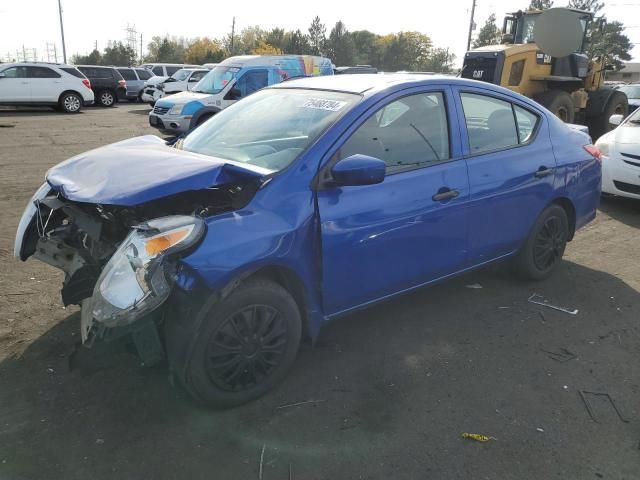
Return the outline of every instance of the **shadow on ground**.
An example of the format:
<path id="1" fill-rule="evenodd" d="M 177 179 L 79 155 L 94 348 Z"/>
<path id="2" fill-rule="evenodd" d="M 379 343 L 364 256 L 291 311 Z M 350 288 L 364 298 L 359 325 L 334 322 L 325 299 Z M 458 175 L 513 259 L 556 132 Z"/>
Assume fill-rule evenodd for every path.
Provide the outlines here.
<path id="1" fill-rule="evenodd" d="M 601 203 L 599 209 L 611 217 L 625 224 L 636 228 L 640 228 L 640 200 L 639 200 L 616 196 L 602 196 Z"/>
<path id="2" fill-rule="evenodd" d="M 149 107 L 150 108 L 143 108 L 142 104 L 139 109 L 137 109 L 129 110 L 128 113 L 140 115 L 148 115 L 151 110 L 153 110 Z"/>
<path id="3" fill-rule="evenodd" d="M 69 317 L 32 344 L 21 358 L 5 360 L 0 366 L 0 479 L 64 478 L 69 479 L 155 478 L 224 479 L 258 478 L 260 452 L 264 445 L 263 478 L 288 478 L 290 467 L 298 479 L 379 478 L 503 478 L 534 479 L 637 478 L 639 427 L 637 362 L 640 349 L 638 317 L 640 294 L 611 275 L 566 262 L 552 279 L 536 284 L 515 282 L 502 266 L 474 273 L 357 313 L 326 326 L 315 348 L 304 347 L 291 374 L 279 388 L 259 401 L 228 411 L 209 411 L 192 403 L 181 390 L 168 384 L 165 367 L 145 369 L 131 355 L 117 347 L 109 354 L 98 353 L 75 371 L 68 371 L 68 355 L 78 337 L 78 315 Z M 599 424 L 590 419 L 579 397 L 578 389 L 610 393 L 629 424 L 622 423 L 604 399 L 591 399 Z M 526 302 L 534 290 L 555 303 L 581 310 L 576 317 Z M 493 435 L 497 440 L 482 444 L 460 438 L 463 431 Z M 577 356 L 562 363 L 549 352 L 561 352 L 563 348 Z M 310 400 L 318 402 L 283 408 L 277 407 Z M 465 288 L 474 282 L 483 285 L 482 289 Z"/>

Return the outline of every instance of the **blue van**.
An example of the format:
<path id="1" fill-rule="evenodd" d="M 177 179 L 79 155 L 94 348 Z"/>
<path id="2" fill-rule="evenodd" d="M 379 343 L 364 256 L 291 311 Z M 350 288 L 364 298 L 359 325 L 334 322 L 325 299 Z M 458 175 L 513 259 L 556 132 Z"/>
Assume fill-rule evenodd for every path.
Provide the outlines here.
<path id="1" fill-rule="evenodd" d="M 151 126 L 168 133 L 184 133 L 199 125 L 215 114 L 244 97 L 264 87 L 282 82 L 290 78 L 329 75 L 333 75 L 333 65 L 330 59 L 322 57 L 302 55 L 289 55 L 267 56 L 252 55 L 230 57 L 216 66 L 189 92 L 183 92 L 163 98 L 157 102 L 149 115 L 149 122 Z"/>

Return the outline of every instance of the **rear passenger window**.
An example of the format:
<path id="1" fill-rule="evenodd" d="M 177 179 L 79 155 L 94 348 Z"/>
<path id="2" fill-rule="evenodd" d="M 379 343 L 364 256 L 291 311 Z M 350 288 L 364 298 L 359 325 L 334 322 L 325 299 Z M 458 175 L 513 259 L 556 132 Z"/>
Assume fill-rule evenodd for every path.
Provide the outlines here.
<path id="1" fill-rule="evenodd" d="M 439 92 L 430 92 L 405 97 L 389 104 L 379 110 L 360 126 L 338 151 L 339 159 L 358 154 L 368 155 L 382 160 L 387 164 L 387 172 L 391 173 L 413 167 L 426 166 L 444 161 L 450 158 L 448 124 L 445 104 L 443 94 Z"/>
<path id="2" fill-rule="evenodd" d="M 27 68 L 28 76 L 31 78 L 60 78 L 61 76 L 60 74 L 49 68 L 45 67 L 36 67 L 28 66 Z"/>
<path id="3" fill-rule="evenodd" d="M 514 105 L 514 109 L 518 128 L 519 139 L 520 143 L 525 143 L 530 140 L 535 130 L 539 117 L 535 114 L 521 107 Z"/>
<path id="4" fill-rule="evenodd" d="M 133 70 L 129 69 L 118 69 L 117 71 L 120 73 L 125 80 L 130 80 L 135 81 L 138 79 L 137 78 Z"/>
<path id="5" fill-rule="evenodd" d="M 145 69 L 135 69 L 136 73 L 137 73 L 140 80 L 148 80 L 150 77 L 151 79 L 151 74 Z"/>
<path id="6" fill-rule="evenodd" d="M 471 153 L 478 153 L 518 145 L 519 141 L 514 115 L 512 110 L 511 103 L 483 95 L 465 93 L 461 93 L 461 97 L 466 123 Z"/>
<path id="7" fill-rule="evenodd" d="M 156 66 L 151 70 L 155 76 L 164 76 L 164 72 L 162 66 Z"/>

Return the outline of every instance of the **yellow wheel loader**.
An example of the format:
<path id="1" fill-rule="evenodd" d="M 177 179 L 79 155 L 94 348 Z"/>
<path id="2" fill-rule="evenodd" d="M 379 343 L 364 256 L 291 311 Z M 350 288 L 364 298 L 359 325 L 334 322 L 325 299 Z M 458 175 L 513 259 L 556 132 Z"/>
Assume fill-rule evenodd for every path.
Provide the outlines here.
<path id="1" fill-rule="evenodd" d="M 534 99 L 567 123 L 580 123 L 588 126 L 591 135 L 594 140 L 611 129 L 608 118 L 614 114 L 628 115 L 628 101 L 625 94 L 603 84 L 604 77 L 605 59 L 590 58 L 584 53 L 588 42 L 587 35 L 590 23 L 594 21 L 593 13 L 575 9 L 555 8 L 547 10 L 518 11 L 505 17 L 502 32 L 502 44 L 482 47 L 468 51 L 465 55 L 461 76 L 500 85 Z"/>

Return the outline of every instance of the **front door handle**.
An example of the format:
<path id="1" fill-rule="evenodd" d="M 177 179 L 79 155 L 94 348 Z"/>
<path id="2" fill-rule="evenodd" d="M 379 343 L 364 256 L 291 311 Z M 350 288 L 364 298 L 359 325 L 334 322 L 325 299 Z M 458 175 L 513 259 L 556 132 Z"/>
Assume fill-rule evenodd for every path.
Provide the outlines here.
<path id="1" fill-rule="evenodd" d="M 442 188 L 437 193 L 432 196 L 433 201 L 443 202 L 450 200 L 459 196 L 459 192 L 457 190 L 453 190 L 448 188 Z"/>
<path id="2" fill-rule="evenodd" d="M 535 176 L 537 178 L 542 178 L 547 176 L 553 173 L 553 169 L 552 168 L 548 168 L 544 166 L 542 166 L 536 171 Z"/>

